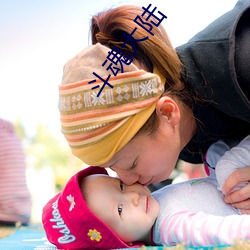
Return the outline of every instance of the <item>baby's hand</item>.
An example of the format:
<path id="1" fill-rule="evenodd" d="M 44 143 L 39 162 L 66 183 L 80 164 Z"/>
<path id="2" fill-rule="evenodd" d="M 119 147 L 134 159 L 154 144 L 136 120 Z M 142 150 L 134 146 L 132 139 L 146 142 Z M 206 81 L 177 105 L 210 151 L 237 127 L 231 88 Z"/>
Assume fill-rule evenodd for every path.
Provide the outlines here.
<path id="1" fill-rule="evenodd" d="M 250 214 L 250 182 L 249 184 L 250 176 L 250 166 L 243 168 L 241 168 L 232 173 L 225 182 L 223 186 L 222 191 L 225 196 L 224 200 L 225 202 L 230 204 L 234 207 L 240 209 L 241 213 L 248 214 Z M 245 183 L 244 187 L 241 188 L 235 191 L 231 192 L 234 188 L 243 183 Z"/>

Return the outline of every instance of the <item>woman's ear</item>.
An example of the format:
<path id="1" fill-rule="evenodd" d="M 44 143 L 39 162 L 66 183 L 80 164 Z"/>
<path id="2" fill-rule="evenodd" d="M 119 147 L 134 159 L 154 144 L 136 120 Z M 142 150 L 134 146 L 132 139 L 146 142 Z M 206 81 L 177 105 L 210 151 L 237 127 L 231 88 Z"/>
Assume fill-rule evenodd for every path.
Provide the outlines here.
<path id="1" fill-rule="evenodd" d="M 159 118 L 164 120 L 174 126 L 178 124 L 180 121 L 180 110 L 178 105 L 173 99 L 168 96 L 162 96 L 158 101 L 156 105 L 156 112 Z"/>

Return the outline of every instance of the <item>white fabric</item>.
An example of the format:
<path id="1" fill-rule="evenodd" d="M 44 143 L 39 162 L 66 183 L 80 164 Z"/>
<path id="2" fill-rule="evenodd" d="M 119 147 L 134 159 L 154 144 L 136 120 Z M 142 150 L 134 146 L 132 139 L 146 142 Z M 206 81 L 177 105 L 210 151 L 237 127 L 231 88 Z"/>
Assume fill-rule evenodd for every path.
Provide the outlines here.
<path id="1" fill-rule="evenodd" d="M 209 177 L 196 179 L 185 182 L 167 186 L 153 193 L 153 196 L 160 202 L 160 214 L 156 221 L 153 231 L 153 240 L 158 245 L 175 245 L 179 243 L 184 243 L 191 246 L 199 246 L 225 244 L 232 244 L 237 239 L 250 239 L 250 215 L 240 215 L 239 211 L 223 201 L 223 194 L 219 190 L 227 178 L 232 172 L 241 167 L 245 167 L 250 165 L 250 135 L 238 145 L 230 149 L 226 143 L 220 141 L 215 144 L 208 150 L 207 159 L 209 165 L 216 168 L 215 174 L 212 169 Z M 218 175 L 218 183 L 215 176 Z"/>

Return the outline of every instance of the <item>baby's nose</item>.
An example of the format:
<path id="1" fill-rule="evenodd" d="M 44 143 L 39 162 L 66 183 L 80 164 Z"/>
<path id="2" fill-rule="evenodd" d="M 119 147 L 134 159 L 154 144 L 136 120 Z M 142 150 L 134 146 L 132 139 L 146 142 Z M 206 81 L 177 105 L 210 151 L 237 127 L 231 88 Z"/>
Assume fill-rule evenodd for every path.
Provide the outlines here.
<path id="1" fill-rule="evenodd" d="M 129 200 L 134 206 L 138 206 L 139 204 L 139 200 L 140 196 L 137 192 L 131 191 L 132 192 L 127 192 L 126 195 L 127 195 L 127 199 L 129 199 Z"/>

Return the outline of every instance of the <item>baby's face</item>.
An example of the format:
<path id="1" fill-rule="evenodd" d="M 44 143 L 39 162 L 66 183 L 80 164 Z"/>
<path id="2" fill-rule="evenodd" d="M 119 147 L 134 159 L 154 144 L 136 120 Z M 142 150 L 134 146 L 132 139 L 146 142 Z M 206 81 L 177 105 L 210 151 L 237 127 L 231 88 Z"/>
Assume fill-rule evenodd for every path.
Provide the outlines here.
<path id="1" fill-rule="evenodd" d="M 159 213 L 159 203 L 150 195 L 150 191 L 145 187 L 137 183 L 130 186 L 123 184 L 120 179 L 102 175 L 93 175 L 85 178 L 85 185 L 88 195 L 87 203 L 92 212 L 113 230 L 124 242 L 128 243 L 141 240 L 143 241 L 153 225 Z"/>

